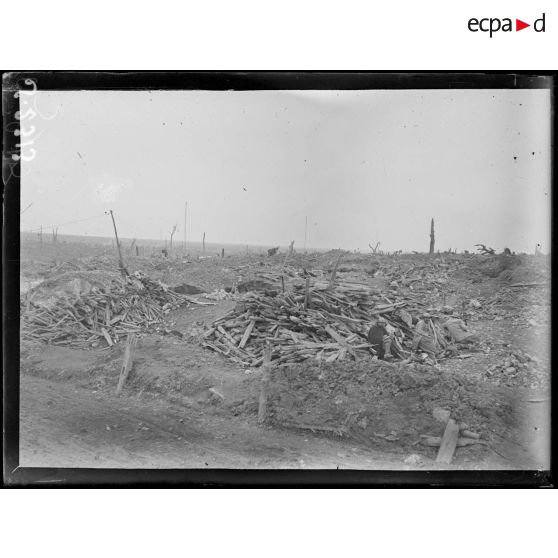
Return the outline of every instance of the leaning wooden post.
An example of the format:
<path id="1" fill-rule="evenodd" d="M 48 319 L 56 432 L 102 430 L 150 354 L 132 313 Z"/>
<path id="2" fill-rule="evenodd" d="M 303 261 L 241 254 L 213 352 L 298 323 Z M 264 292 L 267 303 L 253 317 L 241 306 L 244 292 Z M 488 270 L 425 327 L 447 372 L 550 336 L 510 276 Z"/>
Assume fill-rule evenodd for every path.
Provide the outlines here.
<path id="1" fill-rule="evenodd" d="M 431 223 L 430 242 L 429 254 L 431 257 L 434 253 L 435 239 L 434 224 L 434 220 L 432 217 Z"/>
<path id="2" fill-rule="evenodd" d="M 310 305 L 310 288 L 309 290 L 310 282 L 310 278 L 308 274 L 306 277 L 305 294 L 304 305 L 304 309 L 307 310 Z"/>
<path id="3" fill-rule="evenodd" d="M 116 244 L 118 253 L 119 261 L 120 272 L 124 278 L 128 275 L 128 273 L 124 265 L 123 259 L 122 257 L 120 244 L 114 217 L 112 210 L 109 210 L 110 215 L 112 220 L 115 234 Z"/>
<path id="4" fill-rule="evenodd" d="M 267 416 L 267 408 L 268 390 L 271 372 L 271 346 L 267 343 L 264 349 L 263 374 L 260 390 L 258 414 L 258 424 L 263 425 Z"/>
<path id="5" fill-rule="evenodd" d="M 123 364 L 120 373 L 118 385 L 116 390 L 116 394 L 119 395 L 127 379 L 133 364 L 133 350 L 136 346 L 137 340 L 136 336 L 133 334 L 129 334 L 127 338 Z"/>

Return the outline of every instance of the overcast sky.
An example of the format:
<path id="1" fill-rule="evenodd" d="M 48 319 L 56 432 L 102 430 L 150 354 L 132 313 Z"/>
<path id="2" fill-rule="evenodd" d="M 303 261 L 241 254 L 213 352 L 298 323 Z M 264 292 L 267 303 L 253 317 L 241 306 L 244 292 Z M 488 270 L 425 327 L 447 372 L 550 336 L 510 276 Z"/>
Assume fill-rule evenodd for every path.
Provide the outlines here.
<path id="1" fill-rule="evenodd" d="M 120 91 L 38 92 L 35 104 L 43 116 L 34 120 L 36 158 L 23 165 L 21 208 L 34 204 L 21 215 L 21 230 L 91 218 L 83 222 L 59 226 L 59 233 L 111 236 L 112 224 L 102 212 L 113 208 L 121 237 L 167 238 L 174 223 L 179 227 L 174 239 L 183 240 L 184 204 L 188 201 L 188 240 L 215 242 L 284 246 L 295 239 L 295 248 L 304 244 L 305 216 L 308 220 L 307 246 L 369 251 L 368 244 L 380 241 L 383 250 L 428 250 L 430 219 L 435 218 L 437 249 L 473 249 L 476 243 L 532 253 L 538 241 L 547 253 L 550 249 L 550 92 L 546 90 L 418 90 L 410 91 L 356 91 L 152 92 Z"/>

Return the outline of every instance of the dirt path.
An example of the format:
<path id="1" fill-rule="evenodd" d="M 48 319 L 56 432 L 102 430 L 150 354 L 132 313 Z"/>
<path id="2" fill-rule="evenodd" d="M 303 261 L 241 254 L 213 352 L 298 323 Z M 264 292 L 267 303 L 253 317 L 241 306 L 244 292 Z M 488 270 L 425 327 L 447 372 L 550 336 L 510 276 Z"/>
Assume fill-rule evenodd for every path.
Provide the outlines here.
<path id="1" fill-rule="evenodd" d="M 260 468 L 394 470 L 438 468 L 430 458 L 409 466 L 404 461 L 406 454 L 386 453 L 363 447 L 350 440 L 325 438 L 314 435 L 260 428 L 235 417 L 220 417 L 158 399 L 148 399 L 136 397 L 118 397 L 77 387 L 69 383 L 24 376 L 21 383 L 20 465 L 30 467 L 148 468 L 228 468 L 241 469 Z M 494 445 L 493 455 L 478 462 L 456 458 L 450 469 L 512 469 L 517 468 L 542 469 L 549 453 L 544 441 L 548 437 L 547 410 L 548 400 L 545 395 L 537 396 L 532 394 L 523 401 L 521 409 L 530 417 L 516 437 Z"/>
<path id="2" fill-rule="evenodd" d="M 264 429 L 232 417 L 220 417 L 170 404 L 162 399 L 148 401 L 135 397 L 117 397 L 76 387 L 68 383 L 23 376 L 21 380 L 21 409 L 20 462 L 21 466 L 116 468 L 314 468 L 389 469 L 405 467 L 400 458 L 357 447 L 348 442 Z"/>

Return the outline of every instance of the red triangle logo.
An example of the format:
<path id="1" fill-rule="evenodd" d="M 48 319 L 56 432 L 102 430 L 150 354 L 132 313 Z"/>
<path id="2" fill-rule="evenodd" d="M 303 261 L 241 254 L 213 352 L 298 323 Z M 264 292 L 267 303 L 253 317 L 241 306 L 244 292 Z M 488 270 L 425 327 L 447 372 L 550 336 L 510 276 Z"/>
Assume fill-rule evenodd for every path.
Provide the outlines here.
<path id="1" fill-rule="evenodd" d="M 530 24 L 523 22 L 522 20 L 516 19 L 516 31 L 519 31 L 528 27 L 530 27 Z"/>

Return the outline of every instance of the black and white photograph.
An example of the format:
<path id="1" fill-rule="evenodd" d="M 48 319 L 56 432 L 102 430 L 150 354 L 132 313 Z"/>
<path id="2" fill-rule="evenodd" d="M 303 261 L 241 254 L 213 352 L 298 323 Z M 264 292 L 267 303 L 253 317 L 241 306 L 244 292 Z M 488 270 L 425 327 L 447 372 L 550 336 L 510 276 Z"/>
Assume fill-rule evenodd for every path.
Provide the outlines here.
<path id="1" fill-rule="evenodd" d="M 102 73 L 82 75 L 87 84 L 70 88 L 61 74 L 4 74 L 2 92 L 20 104 L 5 132 L 17 150 L 3 153 L 4 169 L 18 178 L 18 256 L 18 365 L 4 373 L 19 375 L 18 466 L 23 468 L 84 469 L 383 471 L 546 471 L 550 470 L 552 78 L 541 76 L 423 74 L 278 73 L 209 74 L 204 85 L 188 73 L 176 74 L 170 87 L 160 78 L 134 73 L 134 86 Z"/>

